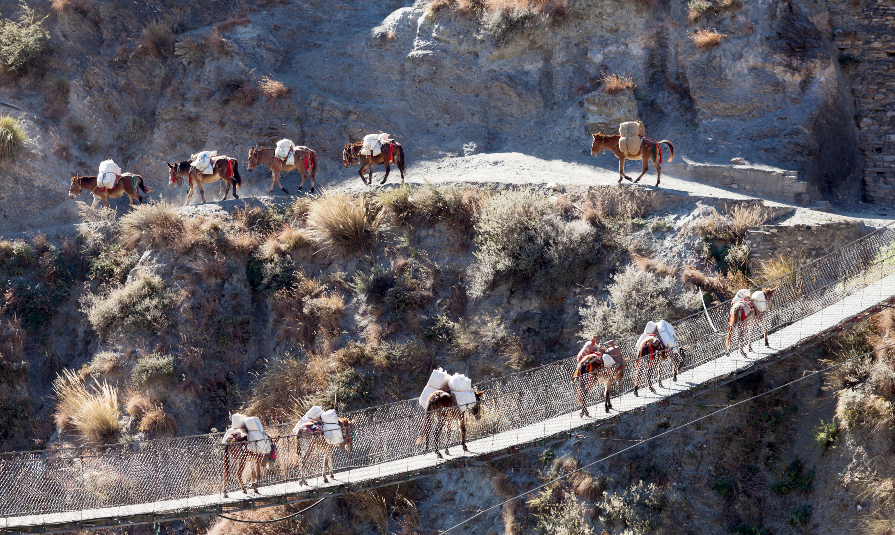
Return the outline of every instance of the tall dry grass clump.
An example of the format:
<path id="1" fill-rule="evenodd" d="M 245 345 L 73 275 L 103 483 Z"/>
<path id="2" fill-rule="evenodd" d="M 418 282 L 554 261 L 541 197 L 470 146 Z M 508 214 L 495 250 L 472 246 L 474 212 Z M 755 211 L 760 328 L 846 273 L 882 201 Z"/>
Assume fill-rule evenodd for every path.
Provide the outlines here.
<path id="1" fill-rule="evenodd" d="M 768 213 L 764 206 L 759 203 L 754 204 L 742 203 L 733 207 L 727 214 L 731 222 L 731 230 L 734 236 L 741 238 L 745 236 L 746 232 L 749 228 L 759 226 L 765 223 L 768 218 Z"/>
<path id="2" fill-rule="evenodd" d="M 259 89 L 262 95 L 264 95 L 267 100 L 276 101 L 287 96 L 292 89 L 285 85 L 281 82 L 265 76 L 261 80 L 259 83 Z"/>
<path id="3" fill-rule="evenodd" d="M 161 202 L 140 204 L 120 219 L 120 238 L 122 245 L 128 249 L 132 249 L 138 246 L 162 248 L 167 246 L 180 237 L 184 230 L 184 224 L 174 206 L 166 201 Z"/>
<path id="4" fill-rule="evenodd" d="M 727 35 L 719 32 L 714 29 L 701 28 L 689 35 L 690 38 L 697 47 L 701 49 L 707 49 L 718 45 Z"/>
<path id="5" fill-rule="evenodd" d="M 54 393 L 57 399 L 56 421 L 57 427 L 74 429 L 91 443 L 108 443 L 119 431 L 119 409 L 117 389 L 104 381 L 89 388 L 85 384 L 83 379 L 72 370 L 64 370 L 62 375 L 58 376 L 53 385 Z"/>
<path id="6" fill-rule="evenodd" d="M 160 277 L 154 275 L 141 277 L 127 285 L 105 294 L 90 294 L 84 297 L 82 303 L 82 311 L 86 313 L 91 324 L 101 338 L 106 338 L 116 326 L 124 330 L 139 328 L 146 328 L 157 332 L 168 324 L 171 309 L 175 300 L 173 292 L 166 288 Z"/>
<path id="7" fill-rule="evenodd" d="M 13 159 L 19 150 L 23 148 L 30 138 L 25 131 L 24 127 L 20 121 L 10 115 L 2 115 L 0 118 L 0 160 L 6 160 Z"/>
<path id="8" fill-rule="evenodd" d="M 797 273 L 795 273 L 801 266 L 799 259 L 793 256 L 786 254 L 781 254 L 767 260 L 759 260 L 757 269 L 755 269 L 752 277 L 758 285 L 762 285 L 777 280 L 792 272 L 792 276 L 785 278 L 786 282 L 795 283 L 799 282 Z"/>
<path id="9" fill-rule="evenodd" d="M 605 92 L 611 95 L 617 94 L 623 91 L 632 90 L 636 87 L 633 81 L 633 75 L 625 75 L 611 74 L 607 72 L 603 74 L 599 81 L 602 83 L 602 87 Z"/>
<path id="10" fill-rule="evenodd" d="M 382 215 L 380 209 L 361 196 L 353 197 L 346 193 L 336 193 L 324 192 L 310 207 L 307 221 L 311 237 L 322 247 L 328 249 L 340 249 L 346 252 L 361 252 L 376 243 L 382 220 Z"/>
<path id="11" fill-rule="evenodd" d="M 174 51 L 175 38 L 170 24 L 161 20 L 155 20 L 144 27 L 142 32 L 143 44 L 150 53 L 160 58 L 164 58 L 173 55 Z"/>

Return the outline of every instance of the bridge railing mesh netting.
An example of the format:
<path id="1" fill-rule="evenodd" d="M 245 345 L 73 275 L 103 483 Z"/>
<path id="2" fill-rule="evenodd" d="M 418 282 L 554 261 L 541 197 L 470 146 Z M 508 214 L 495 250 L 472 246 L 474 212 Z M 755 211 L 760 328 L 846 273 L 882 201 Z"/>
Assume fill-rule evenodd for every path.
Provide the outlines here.
<path id="1" fill-rule="evenodd" d="M 236 474 L 240 452 L 230 452 L 231 475 L 226 484 L 222 480 L 223 447 L 220 433 L 115 445 L 0 454 L 0 515 L 7 518 L 28 515 L 46 515 L 153 503 L 155 512 L 185 507 L 182 500 L 197 504 L 239 489 Z M 577 384 L 571 382 L 576 362 L 574 357 L 475 385 L 484 392 L 480 419 L 467 418 L 467 442 L 488 438 L 491 451 L 530 441 L 533 436 L 547 436 L 586 423 L 578 418 Z M 774 281 L 773 307 L 763 319 L 770 330 L 782 328 L 809 316 L 857 292 L 895 272 L 895 231 L 887 227 L 871 234 Z M 433 465 L 432 449 L 426 456 L 417 442 L 425 414 L 415 399 L 343 414 L 354 422 L 352 449 L 334 449 L 333 466 L 340 482 L 367 480 L 413 471 Z M 724 343 L 730 303 L 723 303 L 674 324 L 684 350 L 683 370 L 689 370 L 730 354 Z M 292 423 L 267 427 L 277 447 L 277 460 L 264 471 L 260 485 L 276 489 L 278 484 L 290 483 L 290 492 L 300 488 L 296 483 L 307 478 L 313 486 L 322 486 L 323 455 L 310 456 L 303 475 L 299 466 L 297 437 L 291 435 Z M 635 338 L 620 342 L 627 366 L 612 392 L 615 408 L 623 412 L 635 383 L 634 348 Z M 441 447 L 459 448 L 459 426 L 448 422 L 441 435 Z M 673 373 L 668 360 L 651 370 L 655 381 L 669 378 Z M 598 386 L 587 392 L 587 406 L 603 403 L 603 389 Z M 755 323 L 742 334 L 745 342 L 757 342 L 763 335 Z M 816 334 L 807 326 L 799 339 Z M 743 358 L 742 367 L 755 362 Z M 731 349 L 736 352 L 737 331 Z"/>

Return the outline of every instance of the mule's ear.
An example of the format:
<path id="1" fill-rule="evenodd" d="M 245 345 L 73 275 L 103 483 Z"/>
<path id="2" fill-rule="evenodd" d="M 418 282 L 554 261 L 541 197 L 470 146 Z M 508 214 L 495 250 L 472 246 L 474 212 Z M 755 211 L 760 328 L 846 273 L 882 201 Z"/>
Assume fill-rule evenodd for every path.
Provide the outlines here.
<path id="1" fill-rule="evenodd" d="M 484 391 L 477 391 L 474 393 L 478 396 L 480 396 L 484 394 Z"/>

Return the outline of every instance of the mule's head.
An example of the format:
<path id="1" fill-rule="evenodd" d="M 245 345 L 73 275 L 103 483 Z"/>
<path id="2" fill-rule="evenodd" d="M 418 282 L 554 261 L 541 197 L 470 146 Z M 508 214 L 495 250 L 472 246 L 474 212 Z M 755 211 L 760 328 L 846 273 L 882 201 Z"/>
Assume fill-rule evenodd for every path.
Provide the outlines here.
<path id="1" fill-rule="evenodd" d="M 344 417 L 340 417 L 338 420 L 342 430 L 344 441 L 338 446 L 343 450 L 350 450 L 353 442 L 354 421 Z"/>
<path id="2" fill-rule="evenodd" d="M 179 163 L 167 163 L 170 173 L 169 181 L 170 185 L 178 187 L 182 185 L 182 177 L 179 172 Z"/>
<path id="3" fill-rule="evenodd" d="M 596 134 L 592 134 L 592 143 L 591 156 L 597 156 L 602 148 L 602 137 L 603 135 L 601 131 Z"/>
<path id="4" fill-rule="evenodd" d="M 773 305 L 773 297 L 774 293 L 777 289 L 777 287 L 772 288 L 763 288 L 762 291 L 765 295 L 766 300 L 767 304 L 767 310 L 770 311 Z"/>
<path id="5" fill-rule="evenodd" d="M 481 407 L 482 397 L 485 391 L 475 391 L 476 403 L 467 411 L 477 420 L 479 420 L 481 416 Z"/>
<path id="6" fill-rule="evenodd" d="M 256 147 L 251 147 L 248 154 L 248 160 L 247 169 L 249 172 L 253 172 L 255 167 L 259 164 L 259 151 Z"/>
<path id="7" fill-rule="evenodd" d="M 69 197 L 73 199 L 79 194 L 82 188 L 81 185 L 81 177 L 76 173 L 71 179 L 71 183 L 69 193 Z"/>
<path id="8" fill-rule="evenodd" d="M 351 144 L 346 144 L 343 148 L 343 155 L 342 153 L 344 167 L 347 168 L 353 164 L 356 159 L 353 153 Z"/>

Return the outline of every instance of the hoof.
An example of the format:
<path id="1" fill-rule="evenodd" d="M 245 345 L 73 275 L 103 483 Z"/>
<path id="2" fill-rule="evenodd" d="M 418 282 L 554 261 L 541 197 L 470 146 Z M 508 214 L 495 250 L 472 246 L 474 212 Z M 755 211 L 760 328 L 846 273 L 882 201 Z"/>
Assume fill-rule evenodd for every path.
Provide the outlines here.
<path id="1" fill-rule="evenodd" d="M 586 409 L 582 409 L 582 410 L 580 413 L 580 417 L 584 418 L 588 417 L 589 419 L 590 415 L 589 413 Z"/>
<path id="2" fill-rule="evenodd" d="M 235 199 L 239 199 L 239 196 L 235 193 L 233 194 Z"/>
<path id="3" fill-rule="evenodd" d="M 451 455 L 448 450 L 449 449 L 445 449 L 444 452 L 444 453 L 446 456 L 450 456 Z"/>
<path id="4" fill-rule="evenodd" d="M 437 451 L 436 450 L 436 454 L 437 458 L 442 459 L 443 457 L 441 453 Z"/>
<path id="5" fill-rule="evenodd" d="M 285 194 L 289 195 L 289 194 L 288 190 L 285 187 L 281 187 L 281 189 Z"/>
<path id="6" fill-rule="evenodd" d="M 469 451 L 466 445 L 465 446 L 464 444 L 462 448 L 464 452 L 469 452 Z"/>
<path id="7" fill-rule="evenodd" d="M 303 187 L 301 186 L 299 186 L 298 189 L 299 192 L 302 191 Z"/>
<path id="8" fill-rule="evenodd" d="M 676 376 L 674 377 L 673 378 L 673 382 L 675 382 L 675 384 L 678 380 Z"/>
<path id="9" fill-rule="evenodd" d="M 313 193 L 311 194 L 315 193 L 315 189 L 313 186 L 310 191 L 310 193 Z"/>
<path id="10" fill-rule="evenodd" d="M 324 483 L 328 483 L 329 481 L 326 476 L 323 476 L 323 481 Z"/>
<path id="11" fill-rule="evenodd" d="M 635 387 L 634 392 L 635 397 L 639 397 L 638 389 L 636 388 Z"/>
<path id="12" fill-rule="evenodd" d="M 223 494 L 223 498 L 228 498 L 228 493 L 224 492 Z"/>
<path id="13" fill-rule="evenodd" d="M 655 394 L 657 394 L 656 390 L 654 389 L 656 388 L 650 387 L 650 391 Z"/>
<path id="14" fill-rule="evenodd" d="M 766 347 L 769 347 L 769 342 L 766 341 L 765 344 Z"/>

